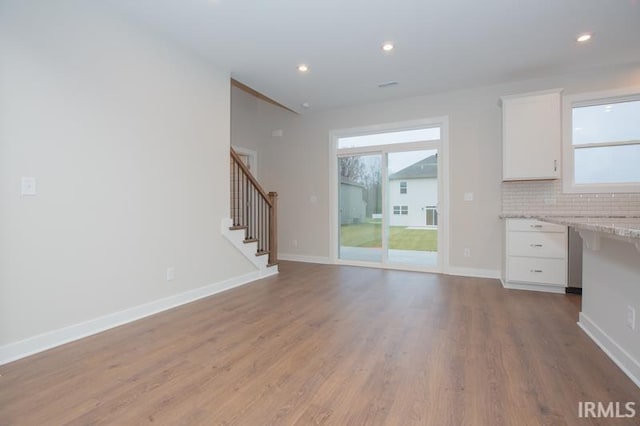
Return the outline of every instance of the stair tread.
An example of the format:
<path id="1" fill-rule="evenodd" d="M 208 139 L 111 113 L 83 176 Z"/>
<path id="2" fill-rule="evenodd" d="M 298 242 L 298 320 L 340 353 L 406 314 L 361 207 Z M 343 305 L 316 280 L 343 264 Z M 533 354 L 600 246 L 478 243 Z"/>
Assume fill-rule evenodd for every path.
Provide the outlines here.
<path id="1" fill-rule="evenodd" d="M 269 253 L 269 251 L 259 251 L 261 252 L 257 252 L 256 255 L 257 256 L 261 256 L 270 254 Z"/>
<path id="2" fill-rule="evenodd" d="M 234 230 L 247 229 L 247 226 L 233 226 L 229 227 L 230 230 Z"/>
<path id="3" fill-rule="evenodd" d="M 268 262 L 267 267 L 271 267 L 279 265 L 278 264 L 278 262 L 272 262 L 274 263 L 269 263 Z"/>
<path id="4" fill-rule="evenodd" d="M 242 241 L 246 244 L 254 242 L 258 242 L 258 239 L 254 238 L 249 238 Z"/>

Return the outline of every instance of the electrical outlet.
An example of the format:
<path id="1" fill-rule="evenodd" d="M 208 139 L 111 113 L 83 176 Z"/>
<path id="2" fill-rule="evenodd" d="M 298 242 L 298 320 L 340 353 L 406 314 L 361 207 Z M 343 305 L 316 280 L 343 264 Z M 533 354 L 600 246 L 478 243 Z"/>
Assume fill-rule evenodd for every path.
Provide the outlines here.
<path id="1" fill-rule="evenodd" d="M 36 178 L 34 177 L 22 177 L 21 180 L 21 194 L 24 196 L 34 196 L 37 194 L 36 185 Z"/>
<path id="2" fill-rule="evenodd" d="M 175 279 L 175 268 L 173 267 L 168 267 L 166 271 L 166 279 L 167 281 L 171 281 Z"/>
<path id="3" fill-rule="evenodd" d="M 471 252 L 470 248 L 464 248 L 464 257 L 471 257 Z"/>
<path id="4" fill-rule="evenodd" d="M 631 305 L 627 305 L 627 319 L 626 321 L 628 329 L 629 327 L 631 330 L 635 330 L 635 310 Z"/>
<path id="5" fill-rule="evenodd" d="M 465 202 L 466 201 L 473 201 L 474 199 L 474 193 L 472 192 L 465 192 L 463 196 Z"/>

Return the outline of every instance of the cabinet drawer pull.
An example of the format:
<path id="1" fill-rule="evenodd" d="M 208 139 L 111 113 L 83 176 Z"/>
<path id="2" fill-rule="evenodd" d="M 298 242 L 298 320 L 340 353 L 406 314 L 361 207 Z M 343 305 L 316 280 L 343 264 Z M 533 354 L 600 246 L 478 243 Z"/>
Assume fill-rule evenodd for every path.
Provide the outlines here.
<path id="1" fill-rule="evenodd" d="M 544 271 L 537 269 L 533 269 L 531 270 L 530 271 L 530 272 L 535 273 L 541 273 Z"/>
<path id="2" fill-rule="evenodd" d="M 530 227 L 535 228 L 542 228 L 543 226 L 544 225 L 537 224 L 534 224 L 530 225 Z"/>
<path id="3" fill-rule="evenodd" d="M 531 247 L 537 247 L 539 248 L 544 246 L 541 244 L 530 244 Z"/>

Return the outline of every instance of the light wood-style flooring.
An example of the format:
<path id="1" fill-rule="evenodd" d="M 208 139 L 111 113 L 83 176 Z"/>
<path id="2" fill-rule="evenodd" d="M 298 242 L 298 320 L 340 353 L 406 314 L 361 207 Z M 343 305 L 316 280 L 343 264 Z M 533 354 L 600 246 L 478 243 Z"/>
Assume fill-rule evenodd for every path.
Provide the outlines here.
<path id="1" fill-rule="evenodd" d="M 353 267 L 282 262 L 279 276 L 268 278 L 0 367 L 0 425 L 126 425 L 149 424 L 176 425 L 316 425 L 544 425 L 639 424 L 640 418 L 615 421 L 578 419 L 578 401 L 635 401 L 640 409 L 640 391 L 576 325 L 580 296 L 547 294 L 503 289 L 496 280 Z"/>

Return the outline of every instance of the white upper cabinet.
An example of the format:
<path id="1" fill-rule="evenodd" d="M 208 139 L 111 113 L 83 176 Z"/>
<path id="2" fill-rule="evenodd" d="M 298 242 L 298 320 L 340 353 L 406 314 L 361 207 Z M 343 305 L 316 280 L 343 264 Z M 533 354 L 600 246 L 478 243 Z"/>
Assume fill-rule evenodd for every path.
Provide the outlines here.
<path id="1" fill-rule="evenodd" d="M 531 180 L 554 179 L 560 178 L 561 143 L 561 89 L 556 89 L 548 91 L 507 96 L 502 97 L 503 125 L 503 180 Z"/>

